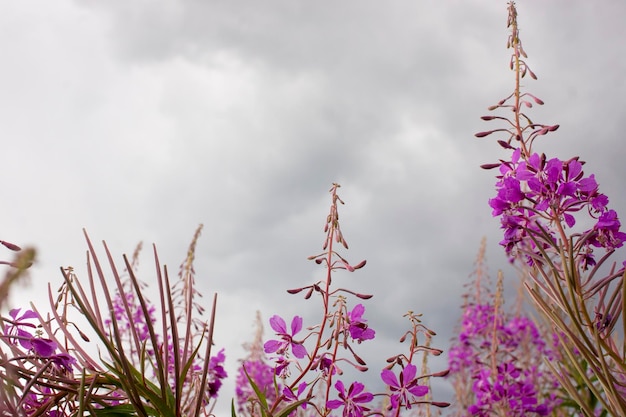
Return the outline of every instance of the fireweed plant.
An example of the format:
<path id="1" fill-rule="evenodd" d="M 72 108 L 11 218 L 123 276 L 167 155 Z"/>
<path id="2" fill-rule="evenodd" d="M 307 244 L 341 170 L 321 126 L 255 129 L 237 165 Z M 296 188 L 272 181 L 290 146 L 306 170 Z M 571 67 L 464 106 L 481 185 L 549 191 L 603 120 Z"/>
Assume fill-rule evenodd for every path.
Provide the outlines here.
<path id="1" fill-rule="evenodd" d="M 555 130 L 560 126 L 534 123 L 523 110 L 543 104 L 542 100 L 521 89 L 521 79 L 527 75 L 536 78 L 524 59 L 528 59 L 519 36 L 515 4 L 510 2 L 508 8 L 508 26 L 511 30 L 507 46 L 513 50 L 510 62 L 515 78 L 515 88 L 511 94 L 490 107 L 490 111 L 507 110 L 509 115 L 483 115 L 482 120 L 504 122 L 504 127 L 478 133 L 476 137 L 501 136 L 498 142 L 510 155 L 498 163 L 482 165 L 487 169 L 497 168 L 496 196 L 488 201 L 494 216 L 500 218 L 504 236 L 501 244 L 512 261 L 525 269 L 528 279 L 525 285 L 532 301 L 542 315 L 552 326 L 563 352 L 562 361 L 549 363 L 560 383 L 586 416 L 601 415 L 626 416 L 626 307 L 626 285 L 624 263 L 611 260 L 617 248 L 622 247 L 626 237 L 616 211 L 609 208 L 607 195 L 601 194 L 594 174 L 586 175 L 582 169 L 584 163 L 576 156 L 565 159 L 550 157 L 535 151 L 535 140 Z"/>
<path id="2" fill-rule="evenodd" d="M 338 194 L 339 184 L 334 184 L 330 190 L 332 203 L 324 228 L 326 237 L 322 246 L 323 252 L 308 258 L 326 269 L 326 279 L 308 286 L 287 290 L 291 294 L 304 293 L 304 298 L 309 299 L 316 294 L 321 302 L 321 319 L 319 323 L 305 328 L 302 317 L 298 316 L 286 320 L 278 315 L 271 316 L 269 323 L 276 336 L 263 344 L 263 352 L 270 355 L 271 367 L 261 360 L 258 341 L 248 360 L 243 362 L 242 371 L 246 378 L 238 377 L 238 412 L 245 415 L 279 416 L 284 417 L 288 415 L 323 416 L 339 413 L 345 417 L 361 417 L 370 415 L 399 416 L 401 411 L 424 406 L 448 407 L 448 403 L 431 401 L 427 378 L 445 376 L 447 371 L 430 374 L 418 374 L 417 361 L 425 355 L 439 355 L 442 351 L 428 346 L 434 333 L 421 323 L 419 315 L 409 311 L 406 315 L 411 327 L 400 339 L 401 343 L 408 342 L 408 353 L 396 355 L 387 359 L 387 364 L 379 375 L 387 390 L 381 393 L 370 393 L 363 382 L 344 380 L 344 368 L 349 367 L 363 373 L 368 371 L 367 363 L 356 353 L 356 347 L 375 338 L 375 330 L 369 327 L 365 315 L 365 306 L 359 301 L 370 299 L 371 295 L 333 286 L 333 276 L 339 271 L 355 272 L 365 266 L 365 260 L 353 265 L 335 248 L 339 245 L 347 251 L 348 247 L 340 227 L 338 205 L 343 203 Z M 233 401 L 233 416 L 237 412 Z M 358 303 L 350 304 L 354 298 Z"/>
<path id="3" fill-rule="evenodd" d="M 486 272 L 484 256 L 485 252 L 485 239 L 483 239 L 477 259 L 473 278 L 464 297 L 463 313 L 457 338 L 453 342 L 449 352 L 450 379 L 455 392 L 455 401 L 452 408 L 454 416 L 571 416 L 573 409 L 566 409 L 572 402 L 564 399 L 557 380 L 547 365 L 536 358 L 545 358 L 550 361 L 559 360 L 558 339 L 553 338 L 549 329 L 544 329 L 523 312 L 522 305 L 523 297 L 521 291 L 514 309 L 505 309 L 504 302 L 502 273 L 499 273 L 495 294 L 491 290 L 491 282 Z"/>
<path id="4" fill-rule="evenodd" d="M 72 267 L 62 268 L 63 283 L 55 293 L 48 285 L 51 312 L 44 315 L 32 302 L 29 308 L 14 308 L 0 320 L 0 383 L 0 411 L 6 416 L 162 416 L 177 417 L 210 415 L 222 381 L 225 376 L 223 351 L 211 356 L 216 299 L 214 297 L 211 315 L 207 320 L 202 320 L 202 308 L 196 304 L 197 291 L 194 287 L 193 263 L 196 243 L 200 232 L 198 228 L 179 273 L 179 279 L 171 286 L 167 267 L 161 267 L 154 247 L 154 258 L 160 301 L 152 305 L 144 294 L 145 286 L 137 276 L 135 255 L 132 262 L 124 255 L 124 270 L 118 269 L 105 243 L 106 258 L 113 281 L 109 280 L 87 234 L 87 280 L 78 279 Z M 92 333 L 99 342 L 97 360 L 88 352 Z M 86 332 L 72 317 L 77 316 L 89 326 Z"/>

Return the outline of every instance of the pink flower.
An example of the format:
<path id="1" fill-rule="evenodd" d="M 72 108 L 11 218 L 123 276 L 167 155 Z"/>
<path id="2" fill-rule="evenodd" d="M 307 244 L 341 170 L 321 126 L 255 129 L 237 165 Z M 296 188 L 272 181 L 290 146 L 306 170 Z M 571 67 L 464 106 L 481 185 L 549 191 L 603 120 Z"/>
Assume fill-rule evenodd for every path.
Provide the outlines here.
<path id="1" fill-rule="evenodd" d="M 409 398 L 409 394 L 419 397 L 426 395 L 428 392 L 428 386 L 419 385 L 416 377 L 417 373 L 417 369 L 415 365 L 409 363 L 402 371 L 399 376 L 399 380 L 391 370 L 385 369 L 382 371 L 381 376 L 382 380 L 388 385 L 391 393 L 390 398 L 391 404 L 393 409 L 396 409 L 403 405 L 410 410 L 412 398 Z"/>
<path id="2" fill-rule="evenodd" d="M 267 353 L 273 353 L 284 354 L 287 349 L 291 346 L 291 350 L 296 358 L 303 358 L 308 354 L 302 343 L 294 341 L 293 338 L 302 328 L 302 318 L 298 316 L 294 316 L 291 323 L 291 333 L 287 333 L 286 322 L 279 316 L 275 315 L 270 318 L 270 324 L 272 328 L 280 338 L 280 340 L 269 340 L 264 345 L 264 351 Z"/>

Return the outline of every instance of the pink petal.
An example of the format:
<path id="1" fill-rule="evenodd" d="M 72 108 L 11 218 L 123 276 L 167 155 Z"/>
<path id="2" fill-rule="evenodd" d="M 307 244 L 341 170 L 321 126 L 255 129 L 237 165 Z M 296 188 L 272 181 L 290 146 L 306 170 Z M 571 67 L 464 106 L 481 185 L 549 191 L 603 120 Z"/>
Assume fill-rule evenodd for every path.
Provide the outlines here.
<path id="1" fill-rule="evenodd" d="M 278 333 L 285 334 L 287 333 L 285 321 L 279 316 L 275 315 L 271 317 L 269 321 L 271 326 L 274 331 Z"/>

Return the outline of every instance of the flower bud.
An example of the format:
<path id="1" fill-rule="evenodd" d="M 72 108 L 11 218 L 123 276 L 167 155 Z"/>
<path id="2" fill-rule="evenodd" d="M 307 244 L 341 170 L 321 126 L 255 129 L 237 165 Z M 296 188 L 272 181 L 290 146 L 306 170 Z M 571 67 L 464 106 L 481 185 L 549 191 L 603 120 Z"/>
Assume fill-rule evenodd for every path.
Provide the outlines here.
<path id="1" fill-rule="evenodd" d="M 483 131 L 485 132 L 480 132 L 475 134 L 475 137 L 482 138 L 480 137 L 485 137 L 494 132 L 492 131 Z"/>
<path id="2" fill-rule="evenodd" d="M 356 361 L 361 365 L 366 365 L 366 362 L 355 353 L 353 351 L 353 355 Z"/>
<path id="3" fill-rule="evenodd" d="M 1 244 L 9 249 L 13 251 L 19 251 L 22 249 L 19 246 L 6 241 L 0 240 L 0 244 Z"/>
<path id="4" fill-rule="evenodd" d="M 364 260 L 353 266 L 354 270 L 359 269 L 366 265 L 366 260 Z"/>
<path id="5" fill-rule="evenodd" d="M 500 163 L 488 163 L 490 164 L 486 164 L 480 165 L 480 168 L 488 170 L 491 169 L 499 167 L 502 164 Z"/>

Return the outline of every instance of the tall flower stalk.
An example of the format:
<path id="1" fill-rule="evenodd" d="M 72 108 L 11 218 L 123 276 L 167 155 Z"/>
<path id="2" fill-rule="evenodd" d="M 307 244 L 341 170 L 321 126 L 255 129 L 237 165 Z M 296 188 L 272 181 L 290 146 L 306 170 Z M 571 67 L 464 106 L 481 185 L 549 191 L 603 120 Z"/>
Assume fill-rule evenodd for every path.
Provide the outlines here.
<path id="1" fill-rule="evenodd" d="M 335 274 L 340 271 L 352 273 L 364 267 L 366 262 L 351 263 L 340 253 L 340 249 L 348 250 L 348 245 L 340 227 L 338 207 L 343 203 L 338 194 L 339 185 L 334 183 L 330 190 L 331 204 L 324 228 L 326 236 L 322 245 L 323 252 L 308 258 L 325 268 L 325 278 L 308 286 L 287 290 L 291 294 L 303 294 L 306 301 L 316 294 L 321 302 L 321 321 L 317 324 L 305 327 L 302 317 L 296 315 L 289 321 L 275 314 L 268 320 L 277 337 L 265 342 L 264 351 L 273 362 L 274 391 L 270 396 L 258 386 L 258 376 L 247 369 L 247 378 L 255 393 L 254 404 L 258 406 L 262 416 L 287 416 L 296 411 L 299 415 L 327 416 L 336 410 L 346 417 L 361 417 L 372 414 L 382 414 L 389 417 L 400 415 L 401 411 L 422 405 L 446 407 L 447 403 L 433 401 L 425 396 L 429 393 L 428 378 L 446 375 L 447 371 L 430 374 L 418 374 L 417 364 L 423 355 L 439 355 L 441 351 L 428 345 L 434 333 L 422 324 L 419 315 L 409 312 L 404 316 L 409 320 L 410 328 L 399 340 L 408 344 L 408 353 L 396 355 L 387 359 L 387 364 L 379 375 L 387 389 L 384 393 L 370 393 L 362 381 L 344 381 L 344 371 L 351 368 L 361 373 L 369 371 L 366 362 L 357 352 L 357 346 L 375 338 L 375 332 L 369 325 L 365 316 L 366 309 L 362 301 L 369 299 L 373 296 L 333 285 Z M 353 299 L 359 300 L 357 304 L 350 304 Z M 379 400 L 378 404 L 373 401 L 377 396 Z"/>
<path id="2" fill-rule="evenodd" d="M 510 114 L 482 116 L 483 120 L 504 122 L 504 127 L 478 133 L 477 138 L 496 134 L 502 138 L 497 141 L 511 156 L 495 164 L 485 164 L 483 168 L 499 168 L 496 185 L 497 195 L 489 201 L 493 214 L 501 219 L 504 238 L 501 243 L 512 260 L 525 269 L 529 279 L 525 285 L 535 306 L 554 328 L 564 352 L 563 361 L 552 365 L 554 373 L 585 415 L 594 416 L 597 410 L 613 416 L 626 416 L 626 344 L 624 338 L 626 331 L 626 282 L 624 278 L 624 263 L 610 260 L 626 239 L 616 212 L 608 207 L 608 197 L 600 192 L 594 175 L 584 175 L 582 162 L 577 155 L 563 160 L 535 152 L 535 140 L 558 129 L 559 125 L 546 125 L 533 122 L 525 112 L 535 104 L 542 105 L 542 100 L 521 89 L 521 81 L 526 75 L 537 78 L 526 62 L 527 56 L 519 36 L 517 12 L 514 2 L 509 2 L 508 26 L 511 30 L 507 45 L 513 52 L 509 63 L 515 78 L 515 88 L 511 94 L 488 109 L 493 110 L 509 110 Z"/>

